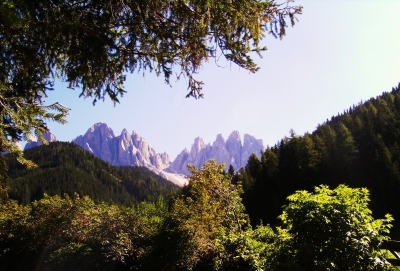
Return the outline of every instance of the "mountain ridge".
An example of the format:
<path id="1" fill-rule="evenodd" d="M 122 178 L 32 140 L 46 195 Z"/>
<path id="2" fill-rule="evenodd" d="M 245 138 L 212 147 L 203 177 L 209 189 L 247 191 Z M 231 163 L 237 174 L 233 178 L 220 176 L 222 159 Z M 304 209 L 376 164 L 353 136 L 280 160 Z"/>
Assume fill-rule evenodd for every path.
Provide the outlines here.
<path id="1" fill-rule="evenodd" d="M 186 148 L 180 153 L 166 170 L 169 172 L 185 174 L 189 174 L 186 165 L 190 163 L 199 168 L 208 160 L 215 159 L 219 163 L 226 163 L 226 171 L 231 164 L 236 170 L 236 171 L 245 166 L 251 154 L 254 153 L 260 158 L 260 152 L 264 150 L 264 145 L 262 139 L 258 139 L 246 133 L 244 136 L 243 145 L 242 143 L 240 135 L 238 131 L 233 131 L 229 136 L 227 140 L 223 138 L 222 134 L 218 134 L 212 145 L 210 143 L 205 144 L 202 138 L 196 137 L 190 151 Z"/>
<path id="2" fill-rule="evenodd" d="M 233 131 L 226 141 L 221 134 L 218 134 L 213 144 L 205 144 L 201 137 L 196 137 L 191 147 L 190 151 L 186 148 L 172 161 L 167 153 L 157 153 L 145 139 L 134 130 L 131 135 L 126 129 L 123 129 L 120 135 L 116 135 L 112 129 L 105 123 L 99 122 L 90 127 L 84 135 L 77 136 L 72 142 L 83 148 L 91 153 L 115 166 L 145 166 L 154 172 L 178 185 L 182 186 L 188 182 L 185 176 L 189 174 L 186 165 L 190 163 L 200 168 L 206 160 L 216 159 L 218 163 L 226 163 L 226 169 L 231 165 L 237 170 L 245 166 L 250 155 L 254 153 L 259 157 L 264 148 L 263 141 L 245 133 L 243 144 L 240 135 L 238 131 Z"/>
<path id="3" fill-rule="evenodd" d="M 72 142 L 105 161 L 115 166 L 145 166 L 157 174 L 182 187 L 187 181 L 184 177 L 178 174 L 172 174 L 164 171 L 165 168 L 168 167 L 170 160 L 169 156 L 166 152 L 162 153 L 157 153 L 144 138 L 139 135 L 135 130 L 130 135 L 127 129 L 123 129 L 120 135 L 116 136 L 114 132 L 106 123 L 100 122 L 90 127 L 84 135 L 81 135 L 75 138 Z"/>

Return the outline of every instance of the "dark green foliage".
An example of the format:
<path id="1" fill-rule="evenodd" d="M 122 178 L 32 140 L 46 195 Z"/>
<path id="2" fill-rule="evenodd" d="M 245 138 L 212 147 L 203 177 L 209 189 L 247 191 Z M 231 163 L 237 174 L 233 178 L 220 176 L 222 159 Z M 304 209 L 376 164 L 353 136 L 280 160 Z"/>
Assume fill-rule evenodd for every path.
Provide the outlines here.
<path id="1" fill-rule="evenodd" d="M 234 175 L 235 171 L 234 167 L 230 164 L 228 171 L 229 178 L 232 178 Z"/>
<path id="2" fill-rule="evenodd" d="M 232 183 L 236 185 L 241 185 L 245 192 L 247 190 L 253 185 L 254 181 L 250 174 L 242 167 L 239 172 L 234 175 L 233 174 Z"/>
<path id="3" fill-rule="evenodd" d="M 217 53 L 221 51 L 226 59 L 254 73 L 259 69 L 250 56 L 251 52 L 261 53 L 267 49 L 259 47 L 260 40 L 267 34 L 283 37 L 288 26 L 287 19 L 294 25 L 294 16 L 301 13 L 303 7 L 279 4 L 272 0 L 266 1 L 184 1 L 171 2 L 162 0 L 147 1 L 127 0 L 100 1 L 84 0 L 79 2 L 67 0 L 53 2 L 38 0 L 5 0 L 0 3 L 0 36 L 3 42 L 0 47 L 1 59 L 0 78 L 4 85 L 0 85 L 0 90 L 11 90 L 15 96 L 24 96 L 29 101 L 42 99 L 53 85 L 54 78 L 58 77 L 69 83 L 69 88 L 82 88 L 82 96 L 103 99 L 108 96 L 114 101 L 118 101 L 118 97 L 124 93 L 123 84 L 126 78 L 124 73 L 142 69 L 156 72 L 168 82 L 175 68 L 178 73 L 189 79 L 189 95 L 199 97 L 202 82 L 195 80 L 193 76 L 204 62 L 211 58 L 217 58 Z"/>
<path id="4" fill-rule="evenodd" d="M 9 188 L 7 180 L 6 160 L 6 159 L 4 156 L 0 155 L 0 203 L 8 197 Z"/>
<path id="5" fill-rule="evenodd" d="M 243 178 L 254 177 L 254 183 L 250 189 L 245 189 L 244 203 L 249 214 L 253 225 L 259 223 L 260 219 L 267 223 L 276 223 L 282 206 L 286 203 L 285 197 L 298 190 L 311 190 L 316 186 L 323 184 L 335 187 L 343 183 L 353 187 L 367 187 L 371 194 L 371 208 L 376 216 L 381 217 L 390 212 L 395 217 L 400 217 L 399 201 L 398 196 L 400 189 L 400 87 L 393 89 L 391 93 L 385 93 L 364 103 L 352 107 L 344 112 L 321 125 L 312 133 L 299 136 L 292 132 L 290 137 L 282 139 L 278 144 L 265 150 L 261 158 L 261 167 L 255 172 L 256 164 L 254 158 L 250 159 Z"/>
<path id="6" fill-rule="evenodd" d="M 129 205 L 144 201 L 155 202 L 159 196 L 169 197 L 178 193 L 178 187 L 144 167 L 114 167 L 91 154 L 73 143 L 53 142 L 49 144 L 26 150 L 24 156 L 39 165 L 36 169 L 28 169 L 12 158 L 8 159 L 10 189 L 9 194 L 10 198 L 17 199 L 20 203 L 27 204 L 42 197 L 44 193 L 51 195 L 62 195 L 66 193 L 72 196 L 76 193 L 82 196 L 88 196 L 96 202 L 105 202 Z"/>

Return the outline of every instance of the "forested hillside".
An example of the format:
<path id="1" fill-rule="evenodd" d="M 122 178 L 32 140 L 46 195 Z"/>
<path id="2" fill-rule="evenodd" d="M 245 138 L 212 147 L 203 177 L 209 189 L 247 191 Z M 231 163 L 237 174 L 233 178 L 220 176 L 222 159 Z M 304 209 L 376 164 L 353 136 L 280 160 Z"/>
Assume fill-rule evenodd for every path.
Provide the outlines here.
<path id="1" fill-rule="evenodd" d="M 319 125 L 313 133 L 300 136 L 294 133 L 278 142 L 275 146 L 269 147 L 262 153 L 261 161 L 254 155 L 250 156 L 246 169 L 242 169 L 234 179 L 242 181 L 245 189 L 244 202 L 253 224 L 258 224 L 261 220 L 265 223 L 275 223 L 283 205 L 287 202 L 286 197 L 298 190 L 311 190 L 322 183 L 334 188 L 340 184 L 345 184 L 351 187 L 367 187 L 371 195 L 371 208 L 374 215 L 380 217 L 389 212 L 396 218 L 400 218 L 400 195 L 400 85 L 390 92 L 350 108 L 344 112 Z"/>
<path id="2" fill-rule="evenodd" d="M 190 165 L 189 184 L 183 188 L 182 192 L 165 205 L 161 198 L 155 203 L 143 203 L 130 207 L 118 206 L 113 204 L 95 203 L 88 197 L 47 196 L 24 206 L 10 199 L 0 199 L 0 269 L 22 271 L 74 271 L 78 270 L 93 271 L 165 270 L 180 271 L 255 271 L 362 270 L 387 271 L 396 269 L 385 259 L 391 256 L 381 248 L 382 241 L 387 239 L 392 219 L 389 215 L 382 219 L 373 219 L 368 208 L 368 189 L 350 188 L 342 185 L 332 190 L 322 186 L 315 189 L 314 193 L 299 191 L 289 197 L 290 204 L 284 209 L 281 217 L 283 228 L 274 228 L 265 224 L 252 229 L 240 197 L 241 187 L 232 184 L 222 165 L 210 160 L 200 169 Z"/>
<path id="3" fill-rule="evenodd" d="M 15 199 L 24 204 L 40 199 L 46 192 L 49 196 L 68 194 L 72 197 L 75 192 L 82 196 L 88 196 L 96 202 L 104 202 L 129 205 L 144 201 L 155 202 L 160 195 L 166 198 L 177 193 L 178 187 L 144 167 L 115 167 L 94 156 L 73 143 L 53 142 L 48 145 L 34 148 L 25 151 L 25 157 L 36 163 L 38 167 L 34 169 L 28 169 L 12 158 L 8 158 L 10 192 L 8 197 Z"/>
<path id="4" fill-rule="evenodd" d="M 258 270 L 290 271 L 295 270 L 397 270 L 387 259 L 394 256 L 382 248 L 383 241 L 388 240 L 393 220 L 400 217 L 398 194 L 400 190 L 400 85 L 390 92 L 353 107 L 321 124 L 313 133 L 300 136 L 294 133 L 261 153 L 261 161 L 255 154 L 251 155 L 246 166 L 237 173 L 230 167 L 228 173 L 215 160 L 207 161 L 201 169 L 189 165 L 189 183 L 177 194 L 178 188 L 143 168 L 121 168 L 113 167 L 71 143 L 53 143 L 26 151 L 25 156 L 38 164 L 38 168 L 29 170 L 19 165 L 15 160 L 9 159 L 10 197 L 19 199 L 22 204 L 8 198 L 0 198 L 0 270 L 79 270 L 144 270 L 209 271 Z M 166 196 L 176 194 L 166 205 L 161 195 Z M 395 227 L 393 237 L 399 237 L 399 231 Z M 116 204 L 135 204 L 129 207 Z M 73 192 L 92 197 L 81 197 Z M 45 192 L 55 196 L 41 195 Z M 153 203 L 139 202 L 145 200 Z"/>

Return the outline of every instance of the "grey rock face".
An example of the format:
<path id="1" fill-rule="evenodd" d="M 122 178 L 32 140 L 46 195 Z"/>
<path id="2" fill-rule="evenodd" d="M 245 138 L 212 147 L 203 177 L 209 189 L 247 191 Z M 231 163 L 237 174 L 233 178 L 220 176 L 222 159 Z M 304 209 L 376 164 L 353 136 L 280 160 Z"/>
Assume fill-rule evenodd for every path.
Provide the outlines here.
<path id="1" fill-rule="evenodd" d="M 209 160 L 208 158 L 212 149 L 211 144 L 205 144 L 202 138 L 199 137 L 194 140 L 194 142 L 189 153 L 186 148 L 178 155 L 176 159 L 172 162 L 167 170 L 169 172 L 186 175 L 190 174 L 186 166 L 188 164 L 192 164 L 198 167 L 204 164 L 205 161 Z"/>
<path id="2" fill-rule="evenodd" d="M 239 132 L 237 131 L 233 131 L 228 138 L 226 142 L 226 148 L 229 154 L 230 159 L 227 163 L 228 167 L 231 164 L 236 170 L 240 169 L 242 165 L 241 160 L 241 154 L 242 144 Z"/>
<path id="3" fill-rule="evenodd" d="M 110 127 L 109 127 L 104 123 L 97 123 L 90 128 L 83 136 L 78 136 L 73 142 L 100 158 L 116 166 L 144 166 L 163 177 L 180 186 L 183 186 L 188 180 L 181 175 L 166 172 L 163 170 L 170 165 L 170 159 L 168 153 L 158 153 L 150 146 L 148 142 L 135 131 L 132 132 L 132 136 L 125 128 L 121 133 L 121 135 L 116 136 Z"/>
<path id="4" fill-rule="evenodd" d="M 184 163 L 188 160 L 189 154 L 188 150 L 185 148 L 175 159 L 172 163 L 171 161 L 170 167 L 167 169 L 172 173 L 185 172 L 187 163 Z"/>
<path id="5" fill-rule="evenodd" d="M 24 150 L 25 150 L 39 146 L 43 145 L 43 142 L 36 137 L 34 137 L 31 142 L 29 142 L 25 145 Z M 43 134 L 44 139 L 48 142 L 53 142 L 57 141 L 57 139 L 55 135 L 50 132 Z"/>
<path id="6" fill-rule="evenodd" d="M 159 154 L 148 144 L 148 142 L 135 131 L 133 131 L 131 136 L 125 128 L 119 136 L 115 136 L 113 130 L 104 123 L 97 123 L 90 128 L 83 136 L 79 136 L 72 141 L 97 156 L 113 165 L 120 166 L 129 166 L 131 165 L 151 167 L 161 170 L 169 166 L 170 160 L 168 154 L 165 153 Z"/>
<path id="7" fill-rule="evenodd" d="M 117 141 L 113 130 L 104 123 L 97 123 L 90 128 L 83 136 L 78 136 L 73 142 L 98 157 L 112 164 L 115 160 L 116 153 Z"/>
<path id="8" fill-rule="evenodd" d="M 132 165 L 149 167 L 149 169 L 179 185 L 182 185 L 188 181 L 182 175 L 188 175 L 187 164 L 192 164 L 199 168 L 207 161 L 211 159 L 216 159 L 218 163 L 226 163 L 226 171 L 231 164 L 237 171 L 246 165 L 249 157 L 253 153 L 260 157 L 260 151 L 264 149 L 262 140 L 257 139 L 245 133 L 243 146 L 239 132 L 235 131 L 231 133 L 226 141 L 220 133 L 212 144 L 205 144 L 202 138 L 197 137 L 189 150 L 185 148 L 171 163 L 168 153 L 158 153 L 150 146 L 148 142 L 135 131 L 130 134 L 125 128 L 118 137 L 115 135 L 111 128 L 104 123 L 97 123 L 90 128 L 83 136 L 78 136 L 73 142 L 100 158 L 115 166 L 128 166 Z"/>
<path id="9" fill-rule="evenodd" d="M 210 157 L 214 158 L 219 163 L 227 163 L 229 160 L 230 162 L 230 155 L 226 147 L 226 143 L 224 139 L 221 134 L 219 134 L 213 144 L 212 147 L 210 155 Z"/>
<path id="10" fill-rule="evenodd" d="M 238 170 L 246 165 L 249 157 L 253 152 L 260 158 L 260 153 L 264 148 L 262 140 L 257 139 L 245 133 L 243 147 L 239 132 L 233 131 L 226 142 L 220 133 L 212 145 L 208 144 L 206 145 L 200 137 L 196 138 L 189 153 L 185 148 L 170 165 L 167 171 L 186 175 L 189 173 L 186 167 L 187 164 L 192 164 L 199 168 L 203 165 L 205 161 L 212 159 L 216 159 L 218 163 L 226 163 L 226 171 L 231 164 L 236 170 Z"/>
<path id="11" fill-rule="evenodd" d="M 244 141 L 241 154 L 241 162 L 242 166 L 246 165 L 251 154 L 256 154 L 260 159 L 260 151 L 263 150 L 263 141 L 259 139 L 257 139 L 250 135 L 246 134 L 244 136 Z"/>

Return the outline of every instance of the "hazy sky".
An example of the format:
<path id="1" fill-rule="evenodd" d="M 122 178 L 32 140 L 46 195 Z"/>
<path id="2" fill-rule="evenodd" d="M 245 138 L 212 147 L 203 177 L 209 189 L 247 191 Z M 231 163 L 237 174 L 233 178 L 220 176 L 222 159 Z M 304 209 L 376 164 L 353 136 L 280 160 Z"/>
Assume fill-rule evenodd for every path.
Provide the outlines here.
<path id="1" fill-rule="evenodd" d="M 121 99 L 121 103 L 114 107 L 111 101 L 99 102 L 93 108 L 91 100 L 78 98 L 79 90 L 66 90 L 66 84 L 56 84 L 56 91 L 50 92 L 46 104 L 58 101 L 72 109 L 65 125 L 49 123 L 49 127 L 60 141 L 70 141 L 77 136 L 85 133 L 95 122 L 106 122 L 118 136 L 125 127 L 129 132 L 135 130 L 148 141 L 157 152 L 168 152 L 173 160 L 184 147 L 190 148 L 195 137 L 201 136 L 206 143 L 214 141 L 217 135 L 221 133 L 226 140 L 232 130 L 238 130 L 242 136 L 247 133 L 263 140 L 265 145 L 274 145 L 292 129 L 300 135 L 314 130 L 318 124 L 359 102 L 389 91 L 400 82 L 400 1 L 366 0 L 302 0 L 297 0 L 295 4 L 304 6 L 303 14 L 298 16 L 299 22 L 287 31 L 287 35 L 281 41 L 269 36 L 263 39 L 269 50 L 263 54 L 263 59 L 254 58 L 261 68 L 255 75 L 221 60 L 218 67 L 213 61 L 204 65 L 197 77 L 206 83 L 203 89 L 204 99 L 185 99 L 187 81 L 172 82 L 172 88 L 164 83 L 163 78 L 158 78 L 152 73 L 129 74 L 126 86 L 127 94 Z"/>

